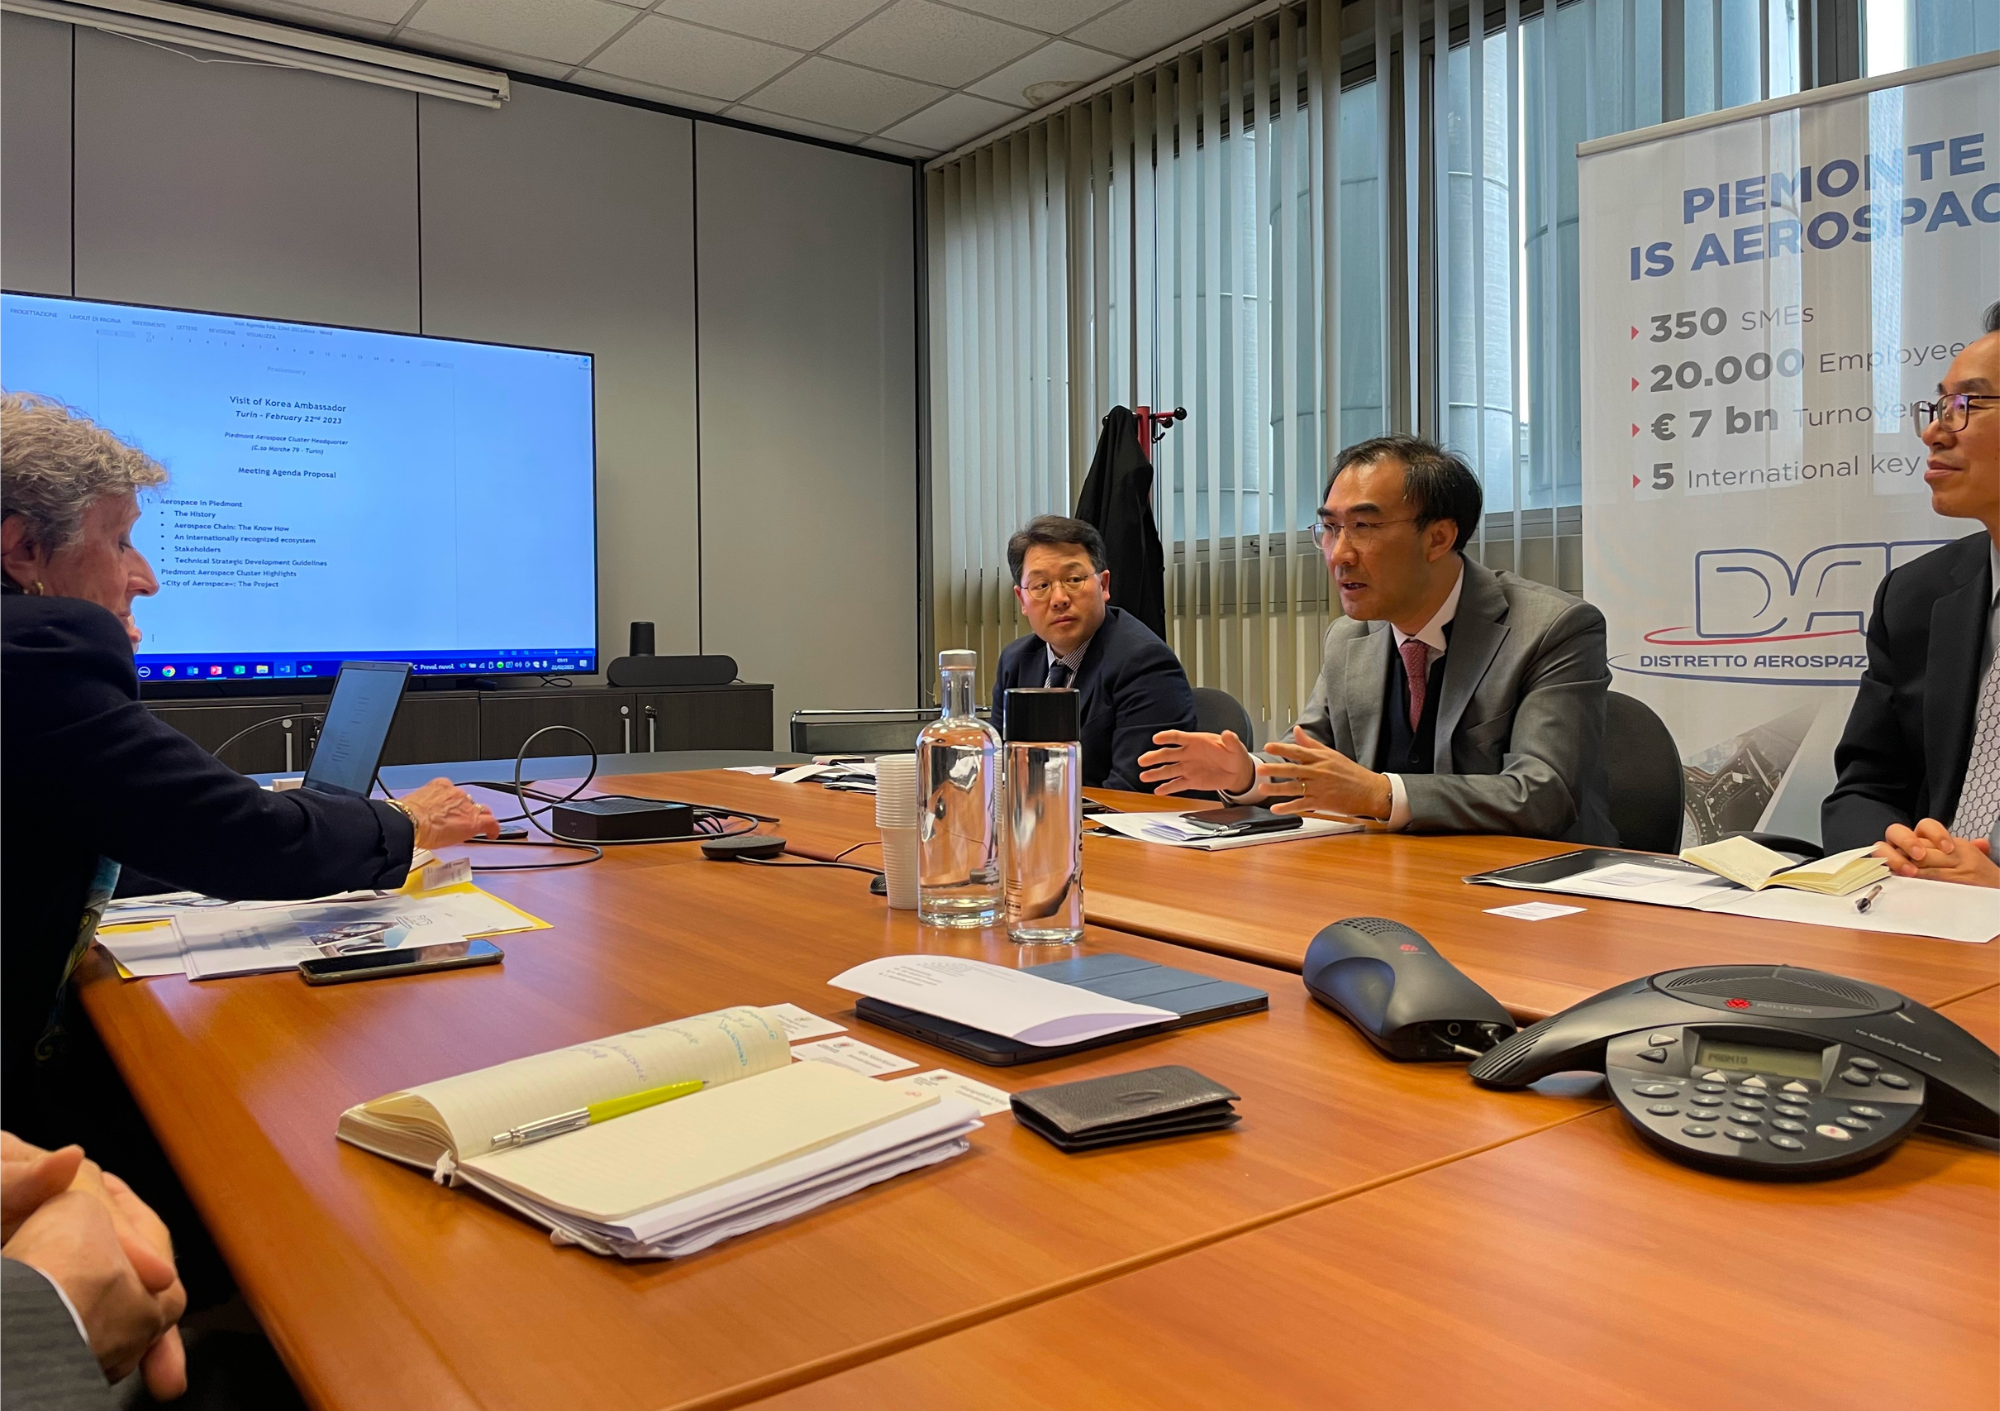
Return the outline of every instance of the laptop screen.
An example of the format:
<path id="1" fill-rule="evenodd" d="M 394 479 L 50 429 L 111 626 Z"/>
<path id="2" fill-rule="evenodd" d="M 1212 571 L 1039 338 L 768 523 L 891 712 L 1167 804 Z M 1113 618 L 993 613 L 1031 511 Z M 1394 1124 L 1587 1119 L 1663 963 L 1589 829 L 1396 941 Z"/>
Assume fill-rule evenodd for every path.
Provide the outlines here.
<path id="1" fill-rule="evenodd" d="M 321 793 L 360 797 L 368 796 L 411 668 L 408 663 L 378 661 L 344 662 L 329 702 L 324 723 L 301 787 Z"/>

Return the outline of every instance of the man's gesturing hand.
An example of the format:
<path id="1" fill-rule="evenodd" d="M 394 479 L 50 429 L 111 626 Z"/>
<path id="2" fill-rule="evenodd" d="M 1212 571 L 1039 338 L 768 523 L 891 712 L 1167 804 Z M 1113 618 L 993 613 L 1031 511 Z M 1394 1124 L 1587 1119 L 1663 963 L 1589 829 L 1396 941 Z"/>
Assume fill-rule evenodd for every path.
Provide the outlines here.
<path id="1" fill-rule="evenodd" d="M 1172 795 L 1196 791 L 1220 791 L 1235 794 L 1247 793 L 1257 782 L 1257 764 L 1235 732 L 1213 733 L 1166 730 L 1155 733 L 1152 743 L 1161 747 L 1140 756 L 1141 781 L 1156 785 L 1156 793 Z"/>
<path id="2" fill-rule="evenodd" d="M 1378 820 L 1390 817 L 1394 794 L 1388 777 L 1368 769 L 1295 727 L 1292 743 L 1273 741 L 1266 749 L 1281 762 L 1258 765 L 1258 780 L 1279 793 L 1297 796 L 1273 806 L 1273 812 L 1290 813 L 1324 812 Z"/>

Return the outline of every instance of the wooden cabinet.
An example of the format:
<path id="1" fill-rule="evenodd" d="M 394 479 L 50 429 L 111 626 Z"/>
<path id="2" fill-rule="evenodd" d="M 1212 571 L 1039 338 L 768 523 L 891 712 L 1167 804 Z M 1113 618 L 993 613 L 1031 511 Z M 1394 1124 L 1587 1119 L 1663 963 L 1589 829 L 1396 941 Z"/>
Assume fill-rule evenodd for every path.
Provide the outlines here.
<path id="1" fill-rule="evenodd" d="M 385 746 L 382 764 L 389 765 L 477 760 L 483 757 L 480 692 L 467 691 L 405 694 Z"/>
<path id="2" fill-rule="evenodd" d="M 599 687 L 547 688 L 507 691 L 411 691 L 403 700 L 385 748 L 384 765 L 511 759 L 535 730 L 557 724 L 583 731 L 600 754 L 723 749 L 771 750 L 773 695 L 770 685 L 734 684 L 726 686 L 627 690 Z M 304 770 L 327 698 L 238 701 L 168 700 L 146 702 L 155 714 L 212 751 L 249 726 L 259 727 L 227 747 L 223 761 L 246 774 Z M 585 744 L 567 729 L 537 739 L 529 757 L 587 754 Z"/>
<path id="3" fill-rule="evenodd" d="M 226 763 L 243 773 L 264 773 L 303 769 L 317 734 L 318 716 L 324 709 L 324 699 L 309 703 L 297 700 L 222 704 L 162 704 L 151 706 L 154 714 L 220 757 Z"/>
<path id="4" fill-rule="evenodd" d="M 741 686 L 661 689 L 634 692 L 634 750 L 667 751 L 706 749 L 772 750 L 773 696 L 769 686 Z"/>
<path id="5" fill-rule="evenodd" d="M 633 703 L 629 692 L 572 688 L 486 693 L 480 699 L 481 757 L 492 759 L 513 758 L 536 731 L 553 725 L 572 728 L 551 731 L 535 742 L 528 757 L 575 755 L 589 752 L 574 731 L 581 731 L 600 754 L 628 753 Z"/>

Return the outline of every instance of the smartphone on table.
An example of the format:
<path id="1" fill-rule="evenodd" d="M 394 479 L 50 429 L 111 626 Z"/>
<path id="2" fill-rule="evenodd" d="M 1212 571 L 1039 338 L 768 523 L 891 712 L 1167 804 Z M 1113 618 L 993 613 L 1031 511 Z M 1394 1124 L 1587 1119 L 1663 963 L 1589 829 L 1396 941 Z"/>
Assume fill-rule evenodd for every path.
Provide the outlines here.
<path id="1" fill-rule="evenodd" d="M 306 984 L 324 985 L 500 963 L 505 953 L 494 943 L 477 938 L 413 947 L 363 951 L 319 957 L 300 961 L 298 968 Z"/>
<path id="2" fill-rule="evenodd" d="M 1302 826 L 1303 818 L 1299 815 L 1279 814 L 1261 806 L 1241 805 L 1193 812 L 1183 815 L 1180 821 L 1185 825 L 1219 836 L 1240 836 L 1297 829 Z"/>

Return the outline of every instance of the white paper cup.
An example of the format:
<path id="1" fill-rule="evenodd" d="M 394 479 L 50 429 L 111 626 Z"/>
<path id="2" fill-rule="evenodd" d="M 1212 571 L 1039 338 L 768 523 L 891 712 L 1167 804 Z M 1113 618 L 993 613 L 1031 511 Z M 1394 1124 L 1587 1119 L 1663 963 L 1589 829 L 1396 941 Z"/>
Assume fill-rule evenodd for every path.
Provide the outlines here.
<path id="1" fill-rule="evenodd" d="M 913 826 L 896 828 L 884 826 L 880 829 L 889 905 L 891 909 L 916 910 L 919 902 L 919 829 Z"/>
<path id="2" fill-rule="evenodd" d="M 920 809 L 917 789 L 916 760 L 914 754 L 880 756 L 876 762 L 876 822 L 883 828 L 914 828 L 918 826 Z"/>

